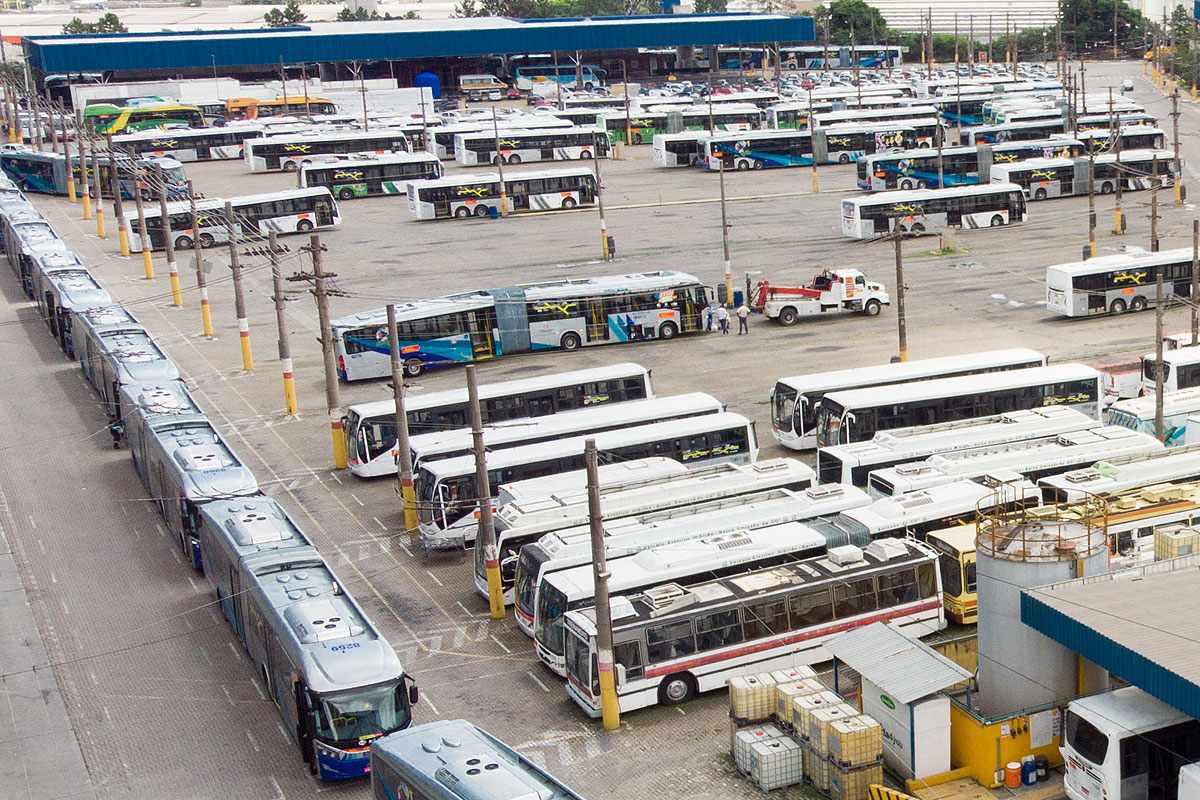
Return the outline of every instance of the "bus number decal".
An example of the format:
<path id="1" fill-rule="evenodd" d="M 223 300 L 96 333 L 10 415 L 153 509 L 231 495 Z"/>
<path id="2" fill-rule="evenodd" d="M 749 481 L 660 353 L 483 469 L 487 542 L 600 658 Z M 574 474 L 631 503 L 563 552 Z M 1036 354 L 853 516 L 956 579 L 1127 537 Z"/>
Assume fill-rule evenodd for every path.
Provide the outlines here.
<path id="1" fill-rule="evenodd" d="M 1052 171 L 1040 170 L 1032 170 L 1031 176 L 1034 180 L 1040 178 L 1048 181 L 1050 180 L 1054 180 L 1056 174 Z"/>
<path id="2" fill-rule="evenodd" d="M 736 453 L 741 449 L 739 444 L 733 443 L 712 448 L 687 451 L 683 452 L 682 457 L 684 462 L 701 458 L 732 455 Z"/>
<path id="3" fill-rule="evenodd" d="M 488 187 L 459 187 L 456 193 L 460 196 L 472 195 L 477 198 L 483 198 L 488 192 Z"/>
<path id="4" fill-rule="evenodd" d="M 1064 397 L 1052 396 L 1045 398 L 1043 405 L 1051 405 L 1072 404 L 1083 403 L 1092 399 L 1087 393 L 1078 393 L 1076 394 L 1068 395 Z"/>
<path id="5" fill-rule="evenodd" d="M 311 148 L 311 144 L 288 144 L 284 145 L 284 151 L 291 152 L 308 153 Z"/>
<path id="6" fill-rule="evenodd" d="M 920 210 L 917 206 L 905 203 L 902 203 L 893 205 L 893 211 L 900 213 L 912 215 L 919 214 Z"/>

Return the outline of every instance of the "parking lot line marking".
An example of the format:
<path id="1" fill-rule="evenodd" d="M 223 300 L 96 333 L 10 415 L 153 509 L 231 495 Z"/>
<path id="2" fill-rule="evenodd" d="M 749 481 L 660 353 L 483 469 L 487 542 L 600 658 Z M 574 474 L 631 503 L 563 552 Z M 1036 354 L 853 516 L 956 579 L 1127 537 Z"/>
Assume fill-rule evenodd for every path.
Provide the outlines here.
<path id="1" fill-rule="evenodd" d="M 34 530 L 38 527 L 35 519 L 32 514 L 28 514 L 28 518 L 31 526 Z"/>
<path id="2" fill-rule="evenodd" d="M 256 740 L 251 731 L 248 728 L 245 732 L 246 736 L 249 741 L 255 752 L 260 752 L 260 748 Z"/>
<path id="3" fill-rule="evenodd" d="M 511 654 L 513 651 L 502 642 L 493 634 L 489 634 L 489 636 L 497 645 L 503 649 L 505 653 Z"/>
<path id="4" fill-rule="evenodd" d="M 365 505 L 354 493 L 350 493 L 350 497 L 361 507 L 365 507 Z"/>
<path id="5" fill-rule="evenodd" d="M 406 545 L 401 541 L 397 541 L 397 545 L 411 558 L 413 555 Z"/>
<path id="6" fill-rule="evenodd" d="M 539 686 L 547 693 L 549 693 L 552 691 L 531 671 L 526 671 L 526 674 Z"/>
<path id="7" fill-rule="evenodd" d="M 426 569 L 426 574 L 440 587 L 445 586 L 431 571 L 427 570 Z"/>
<path id="8" fill-rule="evenodd" d="M 377 517 L 372 517 L 376 524 L 384 531 L 388 530 L 386 525 Z"/>
<path id="9" fill-rule="evenodd" d="M 342 481 L 341 481 L 339 476 L 334 472 L 330 472 L 329 474 L 338 484 L 342 484 Z"/>

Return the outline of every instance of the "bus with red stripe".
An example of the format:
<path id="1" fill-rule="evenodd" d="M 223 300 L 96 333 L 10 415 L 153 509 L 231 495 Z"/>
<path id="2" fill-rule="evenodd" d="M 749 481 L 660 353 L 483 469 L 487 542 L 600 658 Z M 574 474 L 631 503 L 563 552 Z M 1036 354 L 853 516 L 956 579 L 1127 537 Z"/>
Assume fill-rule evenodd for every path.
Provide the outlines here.
<path id="1" fill-rule="evenodd" d="M 831 660 L 823 644 L 834 635 L 880 621 L 915 639 L 946 627 L 936 551 L 913 539 L 880 539 L 861 548 L 851 545 L 832 548 L 822 556 L 772 566 L 687 587 L 668 582 L 636 595 L 612 598 L 613 665 L 620 712 L 685 702 L 699 693 L 725 687 L 730 678 Z M 597 632 L 594 606 L 566 613 L 567 694 L 592 718 L 600 717 Z"/>

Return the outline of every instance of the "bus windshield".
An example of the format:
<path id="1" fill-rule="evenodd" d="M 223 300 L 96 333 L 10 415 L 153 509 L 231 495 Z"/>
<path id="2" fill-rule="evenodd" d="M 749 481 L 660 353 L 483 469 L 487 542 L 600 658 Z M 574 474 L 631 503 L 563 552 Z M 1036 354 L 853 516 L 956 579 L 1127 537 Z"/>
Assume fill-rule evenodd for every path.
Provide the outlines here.
<path id="1" fill-rule="evenodd" d="M 1100 765 L 1104 763 L 1108 746 L 1108 737 L 1090 722 L 1074 712 L 1068 710 L 1066 719 L 1065 732 L 1067 743 L 1073 749 L 1083 758 L 1095 765 Z"/>
<path id="2" fill-rule="evenodd" d="M 798 393 L 799 391 L 781 382 L 776 384 L 772 406 L 774 423 L 776 428 L 782 430 L 793 430 L 792 418 Z"/>
<path id="3" fill-rule="evenodd" d="M 548 635 L 548 630 L 557 634 L 563 623 L 563 616 L 567 610 L 568 599 L 563 592 L 548 582 L 543 582 L 539 588 L 535 628 L 535 639 L 556 655 L 562 655 L 561 648 L 563 637 L 559 635 Z"/>
<path id="4" fill-rule="evenodd" d="M 352 691 L 320 695 L 317 704 L 317 721 L 315 735 L 320 739 L 335 745 L 352 746 L 361 746 L 366 739 L 406 727 L 411 719 L 411 710 L 401 681 L 389 683 Z"/>

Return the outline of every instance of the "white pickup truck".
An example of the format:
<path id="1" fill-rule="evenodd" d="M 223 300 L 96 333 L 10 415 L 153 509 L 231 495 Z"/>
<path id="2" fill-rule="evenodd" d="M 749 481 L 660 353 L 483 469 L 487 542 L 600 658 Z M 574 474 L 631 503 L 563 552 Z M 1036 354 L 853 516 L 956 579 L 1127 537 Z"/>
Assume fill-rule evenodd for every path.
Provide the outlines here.
<path id="1" fill-rule="evenodd" d="M 868 316 L 878 315 L 882 306 L 890 304 L 890 296 L 882 284 L 868 281 L 860 271 L 855 269 L 824 270 L 813 278 L 808 286 L 798 287 L 770 286 L 764 282 L 759 285 L 759 301 L 765 316 L 787 326 L 795 324 L 801 317 L 828 314 L 862 313 Z"/>

